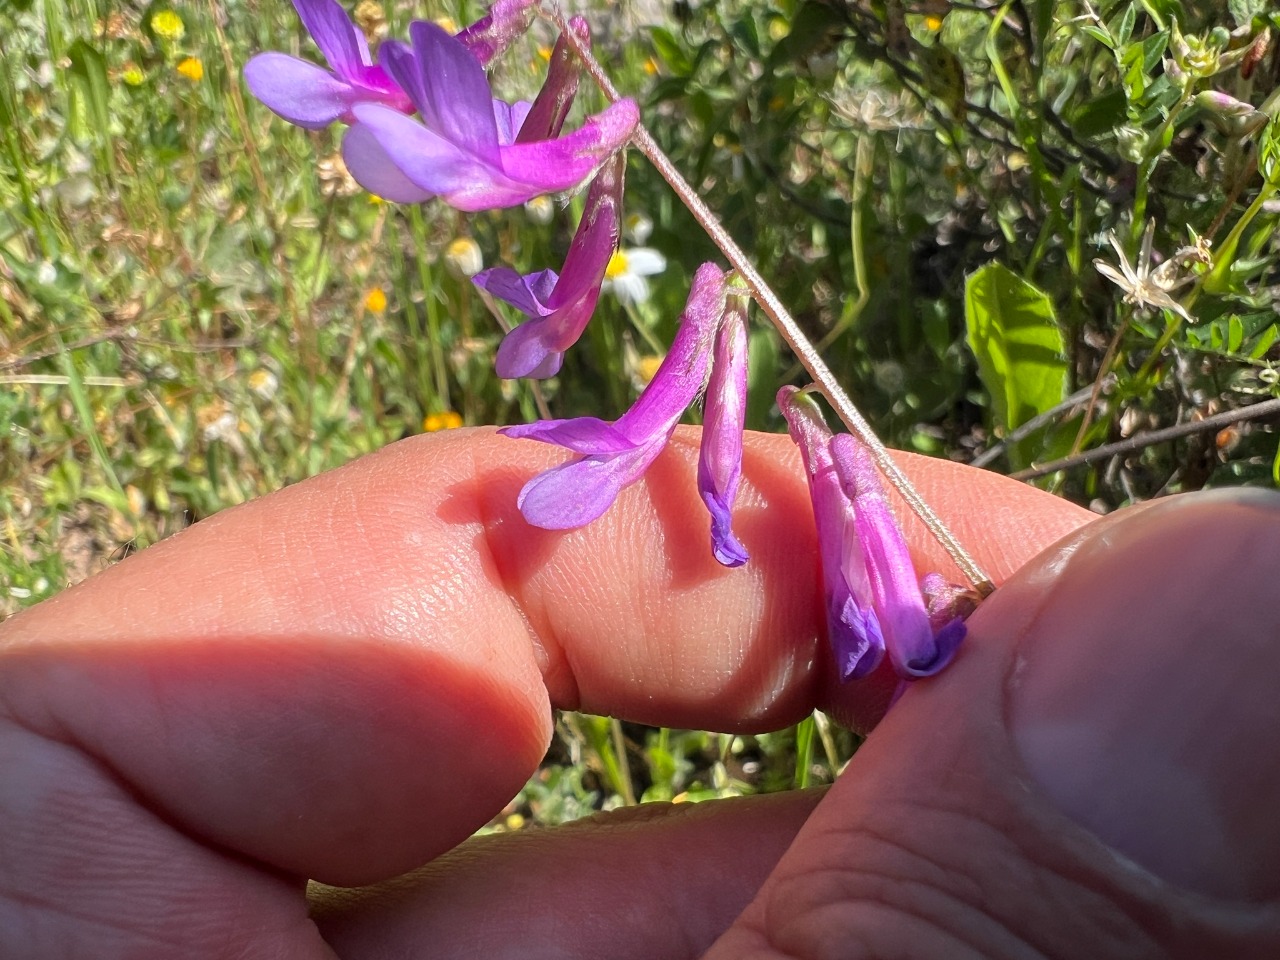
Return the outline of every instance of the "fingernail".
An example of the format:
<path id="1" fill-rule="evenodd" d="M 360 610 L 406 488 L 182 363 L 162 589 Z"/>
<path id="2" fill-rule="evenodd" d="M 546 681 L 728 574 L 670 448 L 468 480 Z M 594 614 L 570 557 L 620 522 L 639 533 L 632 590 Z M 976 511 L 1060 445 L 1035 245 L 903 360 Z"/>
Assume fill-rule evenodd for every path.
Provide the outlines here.
<path id="1" fill-rule="evenodd" d="M 1043 607 L 1018 643 L 1019 662 L 1010 679 L 1009 719 L 1013 739 L 1034 784 L 1066 814 L 1116 851 L 1162 878 L 1205 895 L 1242 900 L 1260 900 L 1280 893 L 1280 772 L 1275 745 L 1280 735 L 1280 629 L 1277 607 L 1280 561 L 1280 496 L 1259 491 L 1238 490 L 1177 498 L 1107 524 L 1077 546 L 1047 582 Z"/>

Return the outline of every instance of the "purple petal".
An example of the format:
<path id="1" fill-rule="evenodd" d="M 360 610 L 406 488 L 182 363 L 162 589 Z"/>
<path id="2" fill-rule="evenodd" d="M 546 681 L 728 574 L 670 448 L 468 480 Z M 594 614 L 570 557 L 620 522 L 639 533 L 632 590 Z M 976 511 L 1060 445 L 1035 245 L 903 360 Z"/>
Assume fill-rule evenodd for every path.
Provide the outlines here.
<path id="1" fill-rule="evenodd" d="M 546 529 L 569 529 L 584 525 L 598 518 L 611 506 L 622 489 L 638 480 L 665 445 L 666 436 L 626 453 L 605 457 L 589 457 L 568 463 L 537 475 L 524 486 L 518 498 L 519 510 L 530 524 Z"/>
<path id="2" fill-rule="evenodd" d="M 716 328 L 724 309 L 725 293 L 724 274 L 713 263 L 705 263 L 696 271 L 680 325 L 669 351 L 653 378 L 632 407 L 619 420 L 616 425 L 626 435 L 640 442 L 647 438 L 670 432 L 704 385 Z"/>
<path id="3" fill-rule="evenodd" d="M 836 660 L 838 674 L 841 682 L 850 682 L 870 675 L 882 662 L 885 651 L 885 641 L 873 609 L 860 607 L 851 595 L 845 594 L 838 609 L 828 609 L 829 642 Z"/>
<path id="4" fill-rule="evenodd" d="M 873 460 L 867 448 L 848 434 L 841 434 L 832 440 L 832 453 L 843 488 L 854 504 L 856 533 L 864 554 L 875 610 L 885 637 L 887 653 L 900 676 L 919 676 L 920 664 L 931 665 L 938 661 L 939 653 L 911 558 L 905 540 L 889 507 Z"/>
<path id="5" fill-rule="evenodd" d="M 618 245 L 621 229 L 621 210 L 626 156 L 617 152 L 601 167 L 588 191 L 583 214 L 568 252 L 559 282 L 546 303 L 553 311 L 581 300 L 592 291 L 598 293 L 608 265 Z M 582 333 L 580 328 L 570 342 Z"/>
<path id="6" fill-rule="evenodd" d="M 493 96 L 483 68 L 463 44 L 438 25 L 427 21 L 414 21 L 409 30 L 421 82 L 420 89 L 423 99 L 416 104 L 427 128 L 488 164 L 497 164 L 499 143 L 493 108 Z"/>
<path id="7" fill-rule="evenodd" d="M 713 555 L 725 566 L 739 566 L 748 560 L 747 552 L 731 531 L 731 512 L 740 480 L 747 395 L 747 335 L 745 298 L 736 295 L 730 297 L 715 341 L 714 358 L 708 386 L 698 472 L 698 489 L 712 517 L 711 534 Z"/>
<path id="8" fill-rule="evenodd" d="M 630 138 L 639 120 L 639 112 L 634 102 L 628 99 L 619 101 L 590 119 L 579 130 L 558 139 L 516 144 L 500 148 L 502 169 L 510 179 L 528 186 L 531 190 L 524 199 L 543 193 L 563 192 L 579 186 L 609 156 L 621 148 Z"/>
<path id="9" fill-rule="evenodd" d="M 253 95 L 275 113 L 290 122 L 308 129 L 321 129 L 348 115 L 354 103 L 361 99 L 360 92 L 328 70 L 311 63 L 278 52 L 267 52 L 255 56 L 244 66 L 244 78 Z"/>
<path id="10" fill-rule="evenodd" d="M 794 387 L 788 386 L 779 390 L 777 402 L 788 424 L 789 432 L 799 448 L 806 468 L 819 546 L 819 556 L 827 613 L 828 638 L 842 681 L 865 677 L 879 665 L 885 651 L 884 637 L 872 606 L 871 593 L 860 546 L 856 536 L 853 505 L 845 494 L 835 470 L 831 449 L 832 435 L 815 404 Z"/>
<path id="11" fill-rule="evenodd" d="M 492 185 L 495 175 L 493 170 L 474 156 L 429 130 L 415 120 L 388 107 L 368 103 L 356 105 L 353 110 L 356 119 L 377 141 L 389 159 L 407 179 L 424 191 L 449 197 Z M 360 174 L 352 167 L 352 175 L 360 182 Z"/>
<path id="12" fill-rule="evenodd" d="M 367 42 L 361 30 L 353 23 L 337 0 L 292 0 L 303 24 L 330 65 L 338 76 L 349 81 L 359 81 L 362 68 L 372 64 Z"/>
<path id="13" fill-rule="evenodd" d="M 527 101 L 517 101 L 511 104 L 496 98 L 492 101 L 499 144 L 503 146 L 509 145 L 515 142 L 516 134 L 525 122 L 532 105 Z"/>
<path id="14" fill-rule="evenodd" d="M 507 379 L 531 378 L 544 379 L 554 376 L 559 372 L 563 362 L 563 352 L 550 349 L 546 342 L 546 319 L 535 318 L 521 324 L 506 334 L 499 346 L 495 360 L 495 371 L 500 378 Z"/>
<path id="15" fill-rule="evenodd" d="M 526 142 L 549 139 L 558 136 L 563 128 L 578 88 L 581 65 L 565 35 L 558 38 L 551 56 L 547 76 L 523 124 L 515 128 L 519 131 L 517 141 Z M 590 47 L 590 31 L 586 20 L 578 15 L 569 21 L 568 26 L 585 46 Z"/>
<path id="16" fill-rule="evenodd" d="M 495 267 L 481 272 L 472 278 L 474 284 L 499 299 L 511 305 L 529 317 L 542 317 L 554 311 L 545 305 L 559 278 L 554 270 L 548 269 L 524 275 L 508 267 Z"/>
<path id="17" fill-rule="evenodd" d="M 488 14 L 457 34 L 457 39 L 466 46 L 470 53 L 482 66 L 486 66 L 506 48 L 512 41 L 527 30 L 532 19 L 538 0 L 498 0 L 491 6 Z"/>
<path id="18" fill-rule="evenodd" d="M 590 455 L 617 454 L 634 450 L 638 444 L 617 430 L 613 424 L 593 417 L 544 421 L 501 428 L 498 432 L 507 437 L 533 439 L 561 446 L 578 453 Z"/>
<path id="19" fill-rule="evenodd" d="M 386 200 L 403 203 L 419 203 L 430 199 L 434 194 L 419 187 L 403 174 L 368 127 L 358 123 L 348 129 L 343 139 L 342 148 L 343 159 L 354 179 L 369 192 Z"/>

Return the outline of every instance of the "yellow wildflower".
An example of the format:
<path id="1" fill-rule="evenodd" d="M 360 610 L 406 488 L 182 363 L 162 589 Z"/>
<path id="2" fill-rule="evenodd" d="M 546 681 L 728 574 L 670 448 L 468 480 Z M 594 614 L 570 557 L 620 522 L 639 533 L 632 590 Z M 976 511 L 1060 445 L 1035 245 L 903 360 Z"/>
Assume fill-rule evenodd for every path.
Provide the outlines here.
<path id="1" fill-rule="evenodd" d="M 181 18 L 173 10 L 161 10 L 152 15 L 150 23 L 153 31 L 158 37 L 171 42 L 175 42 L 181 39 L 185 33 L 185 27 Z"/>
<path id="2" fill-rule="evenodd" d="M 202 62 L 199 58 L 193 57 L 187 57 L 177 64 L 176 68 L 177 72 L 192 82 L 198 82 L 203 79 L 204 74 L 204 70 Z"/>
<path id="3" fill-rule="evenodd" d="M 434 23 L 450 34 L 457 34 L 459 31 L 459 27 L 456 21 L 452 17 L 444 16 L 435 19 Z"/>
<path id="4" fill-rule="evenodd" d="M 941 30 L 943 26 L 943 17 L 933 14 L 925 15 L 923 22 L 925 27 L 932 32 L 937 32 Z"/>
<path id="5" fill-rule="evenodd" d="M 449 410 L 442 413 L 433 413 L 426 416 L 423 422 L 423 430 L 429 433 L 459 428 L 463 425 L 462 417 L 455 411 Z"/>
<path id="6" fill-rule="evenodd" d="M 374 287 L 367 292 L 364 299 L 364 303 L 365 309 L 374 314 L 381 314 L 386 310 L 388 303 L 387 297 L 384 291 L 379 287 Z"/>
<path id="7" fill-rule="evenodd" d="M 139 86 L 145 82 L 145 75 L 141 69 L 134 63 L 130 60 L 125 66 L 120 74 L 120 78 L 129 86 Z"/>
<path id="8" fill-rule="evenodd" d="M 643 69 L 646 75 L 652 76 L 657 74 L 660 69 L 658 62 L 654 57 L 650 56 L 645 61 L 643 65 Z"/>

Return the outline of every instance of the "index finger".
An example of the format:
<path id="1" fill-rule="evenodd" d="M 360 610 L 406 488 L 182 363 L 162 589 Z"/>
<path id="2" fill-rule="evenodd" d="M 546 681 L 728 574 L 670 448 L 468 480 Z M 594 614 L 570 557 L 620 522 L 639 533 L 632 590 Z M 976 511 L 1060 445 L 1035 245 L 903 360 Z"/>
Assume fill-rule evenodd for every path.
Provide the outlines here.
<path id="1" fill-rule="evenodd" d="M 811 512 L 798 458 L 784 436 L 749 437 L 736 526 L 753 559 L 736 571 L 718 567 L 707 548 L 707 518 L 694 488 L 697 432 L 689 428 L 601 520 L 577 531 L 551 532 L 530 528 L 515 510 L 515 494 L 532 473 L 562 459 L 558 451 L 476 430 L 405 441 L 348 466 L 201 522 L 5 625 L 1 638 L 0 700 L 27 725 L 73 741 L 106 762 L 145 797 L 193 831 L 285 870 L 338 882 L 360 882 L 403 870 L 458 842 L 500 808 L 535 767 L 551 734 L 551 707 L 584 710 L 669 726 L 748 731 L 783 726 L 821 705 L 854 722 L 875 714 L 883 691 L 836 684 L 820 641 L 822 610 Z M 927 498 L 998 580 L 1090 516 L 1081 509 L 997 476 L 909 456 L 903 462 Z M 907 525 L 922 569 L 951 570 L 915 524 Z"/>

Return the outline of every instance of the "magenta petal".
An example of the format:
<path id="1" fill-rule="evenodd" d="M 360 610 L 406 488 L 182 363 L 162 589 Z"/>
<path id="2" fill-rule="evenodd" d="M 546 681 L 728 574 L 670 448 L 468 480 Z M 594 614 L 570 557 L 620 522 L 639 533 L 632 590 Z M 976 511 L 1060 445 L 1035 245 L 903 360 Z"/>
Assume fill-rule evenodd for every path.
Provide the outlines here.
<path id="1" fill-rule="evenodd" d="M 725 297 L 724 273 L 712 263 L 705 263 L 696 271 L 680 325 L 668 353 L 651 381 L 634 404 L 617 422 L 618 428 L 628 436 L 638 440 L 672 429 L 684 411 L 695 399 L 705 383 L 716 327 L 724 309 Z"/>
<path id="2" fill-rule="evenodd" d="M 489 164 L 497 163 L 499 142 L 489 82 L 482 67 L 462 43 L 438 25 L 427 21 L 415 21 L 410 28 L 410 35 L 421 80 L 422 101 L 417 103 L 425 127 Z"/>
<path id="3" fill-rule="evenodd" d="M 364 35 L 350 19 L 341 5 L 335 0 L 292 0 L 303 24 L 330 65 L 339 76 L 349 81 L 358 81 L 360 68 L 369 66 L 372 62 Z"/>
<path id="4" fill-rule="evenodd" d="M 805 464 L 818 539 L 820 567 L 824 589 L 828 638 L 842 682 L 866 676 L 878 666 L 885 652 L 885 641 L 872 606 L 871 591 L 855 530 L 854 510 L 837 477 L 831 451 L 832 435 L 815 404 L 794 387 L 785 386 L 776 397 Z"/>
<path id="5" fill-rule="evenodd" d="M 546 529 L 569 529 L 584 525 L 598 519 L 614 502 L 623 489 L 638 480 L 663 448 L 666 437 L 622 454 L 605 457 L 588 457 L 565 464 L 535 476 L 524 486 L 518 498 L 518 506 L 526 520 L 533 525 Z"/>
<path id="6" fill-rule="evenodd" d="M 581 65 L 565 35 L 558 38 L 550 59 L 547 76 L 523 124 L 515 127 L 518 132 L 517 141 L 524 142 L 556 138 L 562 130 L 578 88 Z M 584 46 L 590 47 L 590 32 L 586 19 L 576 15 L 567 24 Z"/>
<path id="7" fill-rule="evenodd" d="M 581 417 L 568 419 L 544 421 L 501 428 L 498 432 L 504 436 L 532 439 L 554 444 L 581 454 L 592 455 L 616 454 L 633 450 L 639 445 L 615 429 L 614 424 L 592 417 Z"/>
<path id="8" fill-rule="evenodd" d="M 548 347 L 546 340 L 547 319 L 539 317 L 524 322 L 506 334 L 499 346 L 495 360 L 495 371 L 500 378 L 507 379 L 531 378 L 544 379 L 557 375 L 562 365 L 564 353 Z"/>
<path id="9" fill-rule="evenodd" d="M 291 123 L 310 129 L 321 129 L 344 117 L 359 98 L 359 92 L 329 71 L 314 64 L 278 52 L 267 52 L 255 56 L 244 66 L 244 79 L 253 95 L 275 113 Z"/>
<path id="10" fill-rule="evenodd" d="M 423 190 L 444 195 L 473 190 L 492 183 L 494 172 L 472 155 L 429 130 L 415 120 L 390 108 L 377 104 L 358 104 L 352 109 L 356 118 L 378 142 L 389 158 L 406 178 Z"/>
<path id="11" fill-rule="evenodd" d="M 927 668 L 939 659 L 933 631 L 906 542 L 889 507 L 870 451 L 850 435 L 842 434 L 832 440 L 832 453 L 843 488 L 854 504 L 856 534 L 862 548 L 876 613 L 885 637 L 887 652 L 899 676 L 919 676 L 922 664 Z"/>
<path id="12" fill-rule="evenodd" d="M 542 193 L 566 191 L 578 186 L 610 155 L 620 149 L 630 138 L 639 120 L 639 111 L 632 100 L 620 100 L 587 121 L 579 130 L 558 139 L 514 144 L 500 149 L 502 167 L 508 178 L 533 187 L 529 197 Z"/>
<path id="13" fill-rule="evenodd" d="M 374 195 L 393 202 L 408 203 L 421 203 L 431 198 L 435 194 L 421 188 L 406 177 L 395 164 L 373 133 L 365 125 L 357 123 L 346 131 L 342 143 L 343 159 L 353 178 L 365 189 Z"/>
<path id="14" fill-rule="evenodd" d="M 712 517 L 711 533 L 713 555 L 725 566 L 739 566 L 747 561 L 748 553 L 732 532 L 732 508 L 740 481 L 747 396 L 747 334 L 745 297 L 731 296 L 716 336 L 712 369 L 707 391 L 698 475 L 698 489 Z"/>
<path id="15" fill-rule="evenodd" d="M 457 39 L 466 46 L 472 56 L 483 66 L 487 66 L 496 57 L 515 39 L 527 30 L 534 14 L 538 0 L 497 0 L 490 8 L 488 14 L 457 34 Z"/>
<path id="16" fill-rule="evenodd" d="M 472 278 L 473 283 L 490 294 L 511 305 L 529 317 L 542 317 L 554 311 L 545 305 L 558 280 L 557 272 L 548 269 L 525 275 L 507 267 L 495 267 L 481 272 Z"/>

